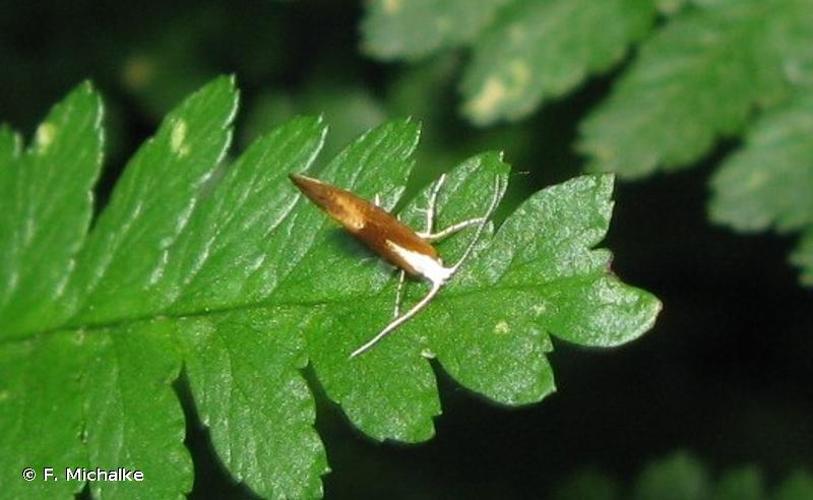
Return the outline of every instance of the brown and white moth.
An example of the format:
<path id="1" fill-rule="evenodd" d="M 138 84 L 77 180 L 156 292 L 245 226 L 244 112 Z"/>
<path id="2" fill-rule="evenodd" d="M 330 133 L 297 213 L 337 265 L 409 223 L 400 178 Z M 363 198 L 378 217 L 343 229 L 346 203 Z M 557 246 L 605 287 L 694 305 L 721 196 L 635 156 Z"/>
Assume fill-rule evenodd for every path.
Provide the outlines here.
<path id="1" fill-rule="evenodd" d="M 438 195 L 446 175 L 441 176 L 433 187 L 426 213 L 426 228 L 424 232 L 417 232 L 380 207 L 348 191 L 300 174 L 290 174 L 291 180 L 308 198 L 344 227 L 349 232 L 382 258 L 401 270 L 398 286 L 393 320 L 370 340 L 351 353 L 351 358 L 362 354 L 425 308 L 459 269 L 465 260 L 470 256 L 499 200 L 501 191 L 501 179 L 496 177 L 494 195 L 485 216 L 460 222 L 438 232 L 432 232 Z M 441 239 L 470 226 L 476 226 L 476 232 L 460 259 L 451 267 L 444 266 L 441 258 L 431 242 Z M 432 285 L 429 292 L 406 312 L 400 313 L 401 292 L 406 272 L 414 277 L 425 279 Z"/>

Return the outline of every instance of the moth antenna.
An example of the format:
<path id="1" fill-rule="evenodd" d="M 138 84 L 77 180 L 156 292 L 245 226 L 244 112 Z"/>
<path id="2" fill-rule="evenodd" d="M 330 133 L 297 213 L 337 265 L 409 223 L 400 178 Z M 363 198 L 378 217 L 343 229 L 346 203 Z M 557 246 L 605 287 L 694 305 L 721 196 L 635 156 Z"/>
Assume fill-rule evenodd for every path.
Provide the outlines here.
<path id="1" fill-rule="evenodd" d="M 428 234 L 431 233 L 434 225 L 434 219 L 439 192 L 446 179 L 446 173 L 443 173 L 434 184 L 430 196 L 428 206 L 425 212 L 426 220 L 425 232 Z"/>
<path id="2" fill-rule="evenodd" d="M 481 237 L 484 229 L 489 219 L 495 210 L 499 202 L 502 183 L 500 177 L 498 176 L 495 181 L 495 188 L 491 203 L 486 214 L 482 217 L 482 221 L 477 228 L 474 236 L 463 254 L 455 265 L 451 269 L 448 280 L 457 272 L 464 261 L 468 258 Z"/>

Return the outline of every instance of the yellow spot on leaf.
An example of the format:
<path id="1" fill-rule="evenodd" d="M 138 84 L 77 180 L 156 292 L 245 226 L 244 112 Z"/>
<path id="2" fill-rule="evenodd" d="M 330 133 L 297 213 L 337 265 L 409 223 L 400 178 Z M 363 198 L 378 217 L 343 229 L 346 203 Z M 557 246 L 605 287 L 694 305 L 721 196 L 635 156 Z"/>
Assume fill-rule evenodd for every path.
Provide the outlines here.
<path id="1" fill-rule="evenodd" d="M 173 126 L 170 137 L 170 147 L 173 152 L 180 157 L 186 156 L 189 152 L 189 146 L 185 143 L 187 132 L 187 125 L 185 120 L 178 120 Z"/>
<path id="2" fill-rule="evenodd" d="M 36 141 L 39 153 L 44 153 L 53 142 L 56 135 L 57 129 L 53 124 L 45 122 L 39 126 L 36 132 Z"/>
<path id="3" fill-rule="evenodd" d="M 525 93 L 531 81 L 531 70 L 527 62 L 522 59 L 514 59 L 507 64 L 505 78 L 494 76 L 489 77 L 485 82 L 479 93 L 472 98 L 466 105 L 466 111 L 476 120 L 487 121 L 495 115 L 501 114 L 500 109 L 506 101 L 513 100 Z"/>
<path id="4" fill-rule="evenodd" d="M 530 81 L 530 69 L 526 61 L 520 59 L 511 61 L 509 68 L 509 72 L 512 80 L 509 92 L 512 95 L 520 94 L 524 91 Z"/>
<path id="5" fill-rule="evenodd" d="M 78 345 L 82 345 L 84 342 L 85 338 L 85 334 L 84 330 L 80 330 L 82 329 L 76 331 L 76 332 L 72 337 L 73 342 Z"/>
<path id="6" fill-rule="evenodd" d="M 659 10 L 664 14 L 672 14 L 678 11 L 678 9 L 682 6 L 683 2 L 678 0 L 662 0 L 658 6 Z"/>
<path id="7" fill-rule="evenodd" d="M 385 12 L 388 14 L 392 15 L 399 11 L 402 3 L 401 0 L 382 0 L 382 4 Z"/>
<path id="8" fill-rule="evenodd" d="M 494 110 L 505 98 L 507 94 L 505 85 L 501 79 L 492 76 L 487 79 L 484 84 L 479 93 L 468 102 L 466 107 L 470 114 L 479 119 L 483 119 L 493 114 Z"/>
<path id="9" fill-rule="evenodd" d="M 500 320 L 495 326 L 494 329 L 494 333 L 497 334 L 506 334 L 510 332 L 510 327 L 508 323 L 504 320 Z"/>

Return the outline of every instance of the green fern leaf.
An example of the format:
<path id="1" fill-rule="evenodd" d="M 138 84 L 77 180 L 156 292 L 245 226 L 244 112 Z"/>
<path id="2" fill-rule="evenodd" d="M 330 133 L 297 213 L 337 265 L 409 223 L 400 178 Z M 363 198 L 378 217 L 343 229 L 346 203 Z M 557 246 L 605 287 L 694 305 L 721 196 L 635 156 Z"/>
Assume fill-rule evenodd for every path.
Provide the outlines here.
<path id="1" fill-rule="evenodd" d="M 442 48 L 451 48 L 471 41 L 483 27 L 491 21 L 496 10 L 503 4 L 511 0 L 480 0 L 475 6 L 469 0 L 377 0 L 368 3 L 367 13 L 362 25 L 365 51 L 380 59 L 406 58 L 411 59 L 422 57 Z"/>
<path id="2" fill-rule="evenodd" d="M 805 471 L 800 470 L 791 475 L 790 477 L 783 481 L 777 491 L 775 498 L 777 500 L 804 500 L 813 496 L 813 475 Z"/>
<path id="3" fill-rule="evenodd" d="M 757 122 L 747 135 L 746 146 L 727 159 L 711 181 L 714 195 L 710 203 L 710 215 L 713 220 L 730 226 L 739 231 L 752 232 L 773 227 L 782 232 L 801 230 L 808 233 L 813 232 L 813 145 L 809 139 L 813 134 L 813 93 L 803 93 L 785 106 L 767 114 Z M 809 264 L 805 265 L 806 244 L 802 245 L 795 258 L 803 268 L 803 281 L 809 281 L 807 277 L 813 269 Z"/>
<path id="4" fill-rule="evenodd" d="M 813 80 L 810 76 L 813 66 L 809 48 L 813 42 L 813 3 L 809 0 L 747 0 L 740 2 L 714 2 L 705 8 L 688 9 L 671 20 L 665 27 L 643 43 L 636 61 L 615 86 L 611 97 L 582 123 L 580 149 L 590 157 L 591 169 L 614 172 L 626 177 L 640 177 L 659 169 L 671 170 L 689 165 L 707 152 L 720 137 L 734 135 L 742 129 L 753 107 L 777 102 L 786 96 L 791 85 Z"/>
<path id="5" fill-rule="evenodd" d="M 562 95 L 570 91 L 586 79 L 588 75 L 603 71 L 619 61 L 624 55 L 628 46 L 647 32 L 654 17 L 654 6 L 647 0 L 613 0 L 598 2 L 587 0 L 565 1 L 522 1 L 514 3 L 478 40 L 473 49 L 473 61 L 466 69 L 462 84 L 464 114 L 474 123 L 487 124 L 503 119 L 515 120 L 529 114 L 544 100 Z"/>
<path id="6" fill-rule="evenodd" d="M 378 59 L 390 60 L 398 58 L 413 59 L 456 46 L 472 45 L 472 60 L 466 67 L 461 86 L 464 99 L 463 112 L 472 122 L 483 125 L 502 120 L 515 120 L 526 116 L 546 100 L 560 96 L 574 89 L 590 75 L 605 71 L 621 60 L 630 44 L 648 32 L 657 10 L 678 10 L 679 5 L 672 0 L 611 0 L 600 2 L 585 0 L 494 0 L 474 3 L 461 0 L 424 0 L 416 2 L 384 1 L 370 2 L 362 26 L 365 51 Z"/>
<path id="7" fill-rule="evenodd" d="M 802 273 L 800 279 L 802 283 L 808 286 L 813 286 L 813 230 L 808 230 L 802 237 L 800 242 L 795 251 L 790 258 L 791 262 L 800 268 Z"/>
<path id="8" fill-rule="evenodd" d="M 84 481 L 24 481 L 18 476 L 25 466 L 40 474 L 49 466 L 59 473 L 69 467 L 140 469 L 144 482 L 91 482 L 93 496 L 164 498 L 181 496 L 192 487 L 191 460 L 184 445 L 184 418 L 172 385 L 184 368 L 196 409 L 229 473 L 260 495 L 277 498 L 321 496 L 321 476 L 328 470 L 325 452 L 314 427 L 314 399 L 299 370 L 311 363 L 320 383 L 360 430 L 375 438 L 417 442 L 433 435 L 432 417 L 441 412 L 434 375 L 427 358 L 435 358 L 461 384 L 504 404 L 537 402 L 553 390 L 553 374 L 545 354 L 552 349 L 551 335 L 582 345 L 613 346 L 632 340 L 650 328 L 661 305 L 650 293 L 622 284 L 609 270 L 610 252 L 593 249 L 607 233 L 611 211 L 612 176 L 584 176 L 536 193 L 496 228 L 492 224 L 472 257 L 428 309 L 365 355 L 350 361 L 348 354 L 390 320 L 395 282 L 392 271 L 338 229 L 288 182 L 287 173 L 310 169 L 322 147 L 327 128 L 316 118 L 294 118 L 259 138 L 233 164 L 224 163 L 237 101 L 233 81 L 222 77 L 202 88 L 169 114 L 156 134 L 131 159 L 107 203 L 88 231 L 92 206 L 89 192 L 100 166 L 99 99 L 87 84 L 78 88 L 42 123 L 36 144 L 24 153 L 11 130 L 0 129 L 0 188 L 8 201 L 0 220 L 3 275 L 0 356 L 0 447 L 27 452 L 0 455 L 0 489 L 10 496 L 66 496 L 82 489 Z M 394 208 L 404 188 L 420 133 L 415 123 L 402 119 L 371 130 L 343 150 L 318 173 L 319 178 L 370 198 L 379 193 L 383 208 Z M 439 200 L 439 224 L 443 225 L 484 213 L 497 177 L 506 181 L 509 167 L 493 152 L 466 161 L 451 172 Z M 429 194 L 424 190 L 399 213 L 406 222 L 418 226 Z M 450 263 L 461 253 L 468 239 L 464 232 L 443 242 L 438 249 Z M 406 299 L 415 300 L 424 288 L 410 283 Z"/>

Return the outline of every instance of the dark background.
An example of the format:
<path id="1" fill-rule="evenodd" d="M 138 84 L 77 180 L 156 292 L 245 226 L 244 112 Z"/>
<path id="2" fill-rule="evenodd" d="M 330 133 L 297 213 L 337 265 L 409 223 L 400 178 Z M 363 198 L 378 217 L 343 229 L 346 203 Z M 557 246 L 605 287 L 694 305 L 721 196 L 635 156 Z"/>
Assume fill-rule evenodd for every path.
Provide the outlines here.
<path id="1" fill-rule="evenodd" d="M 444 414 L 436 420 L 437 437 L 419 446 L 373 443 L 352 428 L 335 405 L 320 397 L 317 423 L 333 472 L 324 478 L 327 498 L 544 497 L 569 474 L 589 466 L 628 482 L 647 464 L 676 450 L 688 450 L 707 465 L 712 476 L 736 465 L 756 464 L 772 486 L 798 467 L 813 469 L 813 293 L 798 286 L 797 273 L 785 262 L 795 239 L 768 234 L 740 235 L 707 222 L 708 178 L 721 159 L 737 143 L 726 143 L 690 170 L 633 183 L 618 183 L 612 228 L 605 243 L 615 254 L 613 269 L 624 281 L 654 292 L 665 304 L 653 331 L 627 346 L 609 350 L 579 348 L 557 340 L 551 357 L 559 391 L 539 404 L 522 408 L 500 408 L 461 388 L 438 369 Z M 360 4 L 340 1 L 172 2 L 2 2 L 0 10 L 0 118 L 30 136 L 40 117 L 78 82 L 90 78 L 105 97 L 107 137 L 106 173 L 98 189 L 102 204 L 128 156 L 153 131 L 162 115 L 185 95 L 219 73 L 235 73 L 242 96 L 235 155 L 252 134 L 292 113 L 325 113 L 335 135 L 344 141 L 384 117 L 411 114 L 424 120 L 424 138 L 416 184 L 472 154 L 492 148 L 505 149 L 507 161 L 529 175 L 514 176 L 511 203 L 544 186 L 580 174 L 583 161 L 572 152 L 578 121 L 608 93 L 614 74 L 592 80 L 566 98 L 547 105 L 523 122 L 480 130 L 469 127 L 455 112 L 460 103 L 454 86 L 465 51 L 413 65 L 376 63 L 359 52 Z M 188 439 L 197 470 L 192 498 L 251 495 L 222 470 L 180 382 L 189 418 Z M 359 119 L 341 106 L 345 93 L 358 94 L 372 111 Z M 272 116 L 264 117 L 262 105 L 271 99 Z"/>

